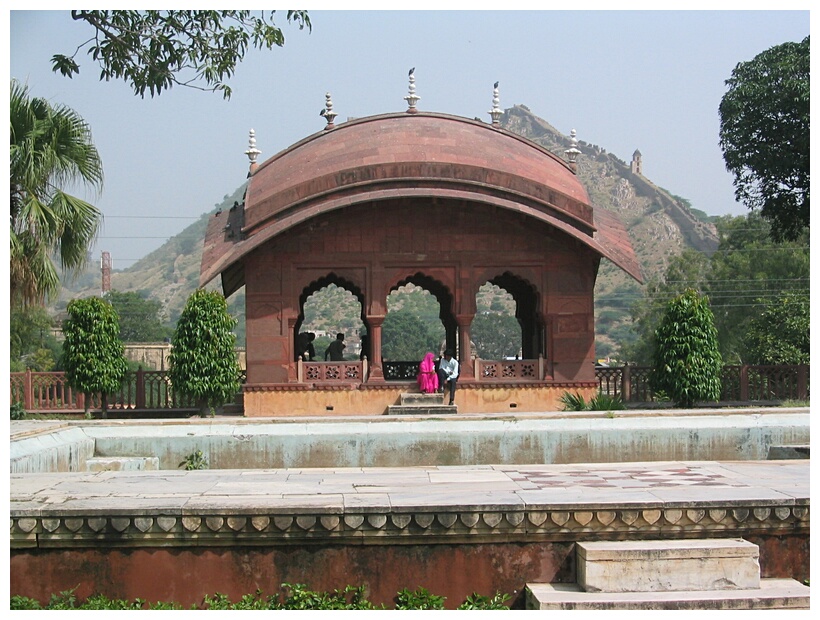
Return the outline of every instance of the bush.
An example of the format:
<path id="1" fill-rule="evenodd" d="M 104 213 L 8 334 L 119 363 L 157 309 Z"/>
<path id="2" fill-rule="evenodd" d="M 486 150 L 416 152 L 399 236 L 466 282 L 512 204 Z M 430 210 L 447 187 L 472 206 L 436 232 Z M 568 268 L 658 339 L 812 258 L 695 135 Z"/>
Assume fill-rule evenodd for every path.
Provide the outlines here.
<path id="1" fill-rule="evenodd" d="M 560 397 L 560 401 L 563 405 L 563 411 L 583 411 L 587 409 L 587 405 L 583 396 L 577 393 L 573 394 L 566 392 Z"/>
<path id="2" fill-rule="evenodd" d="M 509 594 L 497 592 L 494 596 L 489 597 L 473 593 L 456 609 L 461 610 L 504 610 L 509 609 L 505 603 L 511 598 Z"/>
<path id="3" fill-rule="evenodd" d="M 687 289 L 684 293 L 671 300 L 655 334 L 656 345 L 651 383 L 653 389 L 666 391 L 676 405 L 682 407 L 692 407 L 698 401 L 717 400 L 720 396 L 722 363 L 713 314 L 709 306 L 708 298 L 691 289 Z"/>
<path id="4" fill-rule="evenodd" d="M 563 411 L 603 411 L 622 410 L 626 408 L 624 403 L 620 396 L 613 396 L 600 392 L 591 398 L 589 402 L 586 402 L 583 396 L 577 393 L 572 394 L 566 391 L 561 397 L 560 400 L 564 406 Z"/>
<path id="5" fill-rule="evenodd" d="M 385 610 L 385 606 L 376 606 L 365 598 L 365 586 L 347 586 L 343 589 L 330 592 L 311 591 L 305 584 L 295 584 L 283 583 L 282 588 L 286 591 L 281 594 L 264 597 L 261 590 L 243 596 L 234 604 L 226 594 L 216 593 L 212 596 L 206 595 L 198 608 L 206 610 Z M 73 610 L 179 610 L 184 609 L 176 603 L 160 602 L 149 604 L 146 600 L 137 598 L 132 601 L 117 599 L 109 599 L 103 595 L 94 595 L 83 601 L 79 601 L 74 594 L 74 589 L 51 596 L 49 603 L 44 607 L 35 599 L 17 595 L 11 597 L 10 610 L 68 609 Z M 422 586 L 413 591 L 404 588 L 395 597 L 397 610 L 443 610 L 445 597 L 432 594 Z M 506 610 L 510 595 L 498 592 L 490 597 L 481 595 L 474 592 L 459 606 L 458 610 Z"/>
<path id="6" fill-rule="evenodd" d="M 416 609 L 425 610 L 444 610 L 444 605 L 445 597 L 434 595 L 423 587 L 419 587 L 414 591 L 410 591 L 406 588 L 401 590 L 396 597 L 396 610 L 402 610 Z"/>
<path id="7" fill-rule="evenodd" d="M 589 402 L 588 408 L 592 411 L 603 411 L 624 410 L 626 407 L 620 396 L 614 396 L 598 392 Z"/>
<path id="8" fill-rule="evenodd" d="M 190 295 L 177 324 L 172 341 L 169 376 L 175 392 L 196 400 L 201 416 L 205 416 L 209 409 L 213 416 L 213 409 L 233 399 L 240 387 L 239 377 L 240 371 L 234 350 L 235 336 L 231 331 L 237 322 L 228 313 L 225 298 L 218 292 L 199 289 Z"/>
<path id="9" fill-rule="evenodd" d="M 11 405 L 10 410 L 10 420 L 20 420 L 25 419 L 26 415 L 26 411 L 22 403 L 16 402 Z"/>
<path id="10" fill-rule="evenodd" d="M 188 455 L 179 463 L 178 467 L 184 467 L 184 469 L 189 471 L 194 470 L 201 470 L 208 469 L 209 465 L 208 460 L 201 450 L 196 450 L 196 451 Z"/>

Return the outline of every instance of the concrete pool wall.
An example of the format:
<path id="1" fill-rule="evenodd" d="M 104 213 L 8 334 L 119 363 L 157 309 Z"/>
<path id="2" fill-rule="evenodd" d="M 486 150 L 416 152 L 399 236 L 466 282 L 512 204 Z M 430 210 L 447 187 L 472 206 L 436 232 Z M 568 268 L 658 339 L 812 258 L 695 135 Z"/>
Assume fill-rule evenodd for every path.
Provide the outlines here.
<path id="1" fill-rule="evenodd" d="M 330 467 L 387 467 L 447 465 L 604 463 L 667 460 L 765 460 L 772 446 L 809 445 L 809 411 L 805 408 L 630 412 L 570 414 L 463 415 L 439 418 L 388 418 L 384 416 L 301 420 L 243 419 L 202 419 L 154 421 L 118 421 L 66 422 L 45 432 L 31 433 L 11 442 L 10 465 L 12 473 L 88 471 L 94 467 L 125 469 L 178 469 L 183 458 L 200 449 L 208 459 L 211 469 L 252 469 Z"/>

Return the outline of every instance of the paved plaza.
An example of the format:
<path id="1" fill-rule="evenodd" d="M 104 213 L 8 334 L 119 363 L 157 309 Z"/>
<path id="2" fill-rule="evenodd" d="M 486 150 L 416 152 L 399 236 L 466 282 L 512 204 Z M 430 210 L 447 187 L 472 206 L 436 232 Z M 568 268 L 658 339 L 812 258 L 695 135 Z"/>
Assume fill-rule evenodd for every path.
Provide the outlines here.
<path id="1" fill-rule="evenodd" d="M 610 505 L 671 506 L 682 503 L 738 502 L 765 505 L 808 504 L 810 460 L 779 461 L 689 462 L 658 462 L 580 465 L 479 466 L 252 470 L 226 470 L 19 474 L 10 476 L 12 512 L 46 509 L 73 512 L 99 511 L 118 512 L 146 504 L 157 510 L 192 510 L 210 507 L 261 509 L 307 508 L 343 512 L 369 507 L 385 510 L 477 506 L 525 509 L 529 506 L 561 506 L 605 508 Z"/>

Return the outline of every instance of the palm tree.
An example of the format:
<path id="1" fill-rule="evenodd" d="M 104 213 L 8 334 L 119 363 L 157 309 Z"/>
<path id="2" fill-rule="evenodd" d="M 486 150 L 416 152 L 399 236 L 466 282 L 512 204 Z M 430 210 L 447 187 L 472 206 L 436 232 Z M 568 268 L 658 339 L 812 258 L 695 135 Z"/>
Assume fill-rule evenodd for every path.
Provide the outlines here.
<path id="1" fill-rule="evenodd" d="M 102 188 L 103 171 L 100 157 L 92 141 L 89 125 L 73 110 L 63 105 L 51 105 L 46 99 L 30 97 L 26 86 L 12 79 L 10 101 L 10 291 L 12 304 L 30 305 L 41 303 L 59 290 L 59 278 L 53 257 L 57 257 L 63 269 L 76 274 L 85 264 L 89 247 L 97 235 L 103 215 L 96 207 L 63 191 L 63 187 L 78 183 L 98 191 Z"/>

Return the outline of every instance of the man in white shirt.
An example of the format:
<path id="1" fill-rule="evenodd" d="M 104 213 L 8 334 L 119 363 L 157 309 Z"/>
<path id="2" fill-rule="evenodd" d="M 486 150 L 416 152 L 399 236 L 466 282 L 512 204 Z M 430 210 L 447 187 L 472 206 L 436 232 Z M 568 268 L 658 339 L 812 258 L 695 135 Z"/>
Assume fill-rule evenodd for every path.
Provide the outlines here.
<path id="1" fill-rule="evenodd" d="M 440 391 L 446 394 L 447 385 L 449 388 L 449 405 L 454 405 L 454 395 L 456 388 L 456 384 L 459 372 L 459 363 L 453 356 L 452 350 L 446 350 L 443 357 L 440 361 L 438 372 Z"/>

